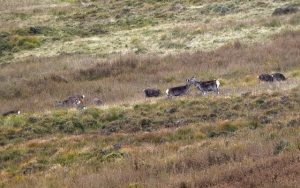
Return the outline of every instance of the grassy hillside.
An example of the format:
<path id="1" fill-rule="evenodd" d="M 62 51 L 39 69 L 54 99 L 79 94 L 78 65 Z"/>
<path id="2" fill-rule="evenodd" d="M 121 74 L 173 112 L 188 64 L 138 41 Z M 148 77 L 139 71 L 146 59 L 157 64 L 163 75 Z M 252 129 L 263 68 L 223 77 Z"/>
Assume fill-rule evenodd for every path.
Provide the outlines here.
<path id="1" fill-rule="evenodd" d="M 172 187 L 197 187 L 232 186 L 243 187 L 251 185 L 255 187 L 271 186 L 288 187 L 296 187 L 299 183 L 300 147 L 299 132 L 300 88 L 298 87 L 288 92 L 279 92 L 257 95 L 249 93 L 240 97 L 222 97 L 186 98 L 167 100 L 160 100 L 155 103 L 147 103 L 132 105 L 125 105 L 104 110 L 93 108 L 82 111 L 55 111 L 46 114 L 42 113 L 26 114 L 0 119 L 1 125 L 1 177 L 4 186 L 8 180 L 9 186 L 26 187 Z"/>
<path id="2" fill-rule="evenodd" d="M 1 0 L 0 18 L 1 54 L 1 63 L 18 61 L 28 57 L 49 57 L 61 54 L 86 53 L 106 57 L 111 54 L 132 52 L 137 53 L 155 53 L 162 54 L 189 51 L 205 50 L 214 49 L 237 39 L 248 42 L 263 41 L 273 34 L 285 30 L 299 29 L 299 14 L 275 17 L 271 16 L 274 9 L 289 3 L 295 3 L 298 1 L 276 1 L 270 0 L 262 2 L 258 0 L 242 2 L 238 0 L 220 1 L 209 1 L 205 0 L 197 1 L 186 0 L 182 1 L 158 1 L 148 0 L 138 1 L 134 0 L 118 1 L 113 0 L 105 1 L 89 1 L 88 6 L 82 4 L 77 0 L 70 1 L 54 0 L 45 0 L 41 1 L 31 0 L 15 0 L 11 1 Z"/>
<path id="3" fill-rule="evenodd" d="M 47 110 L 52 109 L 55 101 L 63 99 L 68 96 L 82 93 L 86 95 L 88 104 L 95 97 L 102 98 L 106 104 L 117 104 L 121 102 L 135 101 L 142 98 L 141 90 L 148 86 L 157 87 L 163 90 L 173 85 L 182 83 L 186 78 L 195 75 L 202 79 L 218 78 L 223 80 L 223 86 L 228 90 L 233 88 L 231 83 L 239 79 L 240 86 L 246 85 L 243 80 L 253 83 L 258 73 L 273 71 L 285 71 L 290 77 L 298 76 L 299 28 L 300 18 L 299 13 L 289 14 L 281 16 L 271 16 L 274 9 L 297 1 L 250 1 L 242 2 L 234 0 L 228 1 L 137 1 L 133 0 L 121 1 L 89 1 L 88 6 L 76 0 L 72 1 L 47 0 L 43 1 L 29 0 L 18 0 L 10 1 L 2 0 L 0 14 L 0 59 L 1 63 L 0 76 L 1 83 L 0 88 L 0 112 L 15 108 L 20 108 L 26 111 Z"/>
<path id="4" fill-rule="evenodd" d="M 119 187 L 134 188 L 157 187 L 297 187 L 300 183 L 300 45 L 300 11 L 279 16 L 272 16 L 273 11 L 279 7 L 300 2 L 283 0 L 251 1 L 229 0 L 183 0 L 179 1 L 129 0 L 41 0 L 0 0 L 0 114 L 13 109 L 21 109 L 22 115 L 0 116 L 0 187 Z M 193 86 L 186 96 L 168 99 L 163 95 L 167 88 L 184 84 L 186 79 L 196 75 L 198 80 L 220 79 L 221 84 L 220 95 L 202 96 Z M 77 94 L 85 94 L 86 110 L 55 108 L 55 102 Z M 286 82 L 260 83 L 257 78 L 260 73 L 282 72 L 287 78 Z M 147 87 L 154 87 L 162 90 L 163 96 L 151 100 L 144 98 L 143 91 Z M 94 97 L 100 98 L 105 104 L 97 108 L 91 104 Z"/>

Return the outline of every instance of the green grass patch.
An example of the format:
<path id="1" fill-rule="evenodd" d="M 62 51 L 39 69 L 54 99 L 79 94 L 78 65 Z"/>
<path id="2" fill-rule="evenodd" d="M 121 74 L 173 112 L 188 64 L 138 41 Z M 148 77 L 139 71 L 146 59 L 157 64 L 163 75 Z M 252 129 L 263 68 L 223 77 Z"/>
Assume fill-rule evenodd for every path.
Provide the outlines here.
<path id="1" fill-rule="evenodd" d="M 12 35 L 8 33 L 1 33 L 0 36 L 0 55 L 9 52 L 15 52 L 23 50 L 27 50 L 35 48 L 40 47 L 43 41 L 41 37 L 35 36 L 27 36 L 17 35 L 19 34 Z"/>

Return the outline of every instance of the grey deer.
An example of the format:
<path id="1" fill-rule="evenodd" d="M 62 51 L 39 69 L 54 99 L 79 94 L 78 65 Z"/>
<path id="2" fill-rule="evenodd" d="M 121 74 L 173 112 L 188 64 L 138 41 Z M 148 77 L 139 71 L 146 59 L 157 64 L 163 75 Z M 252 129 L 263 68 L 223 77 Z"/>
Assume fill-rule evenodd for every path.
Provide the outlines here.
<path id="1" fill-rule="evenodd" d="M 203 96 L 204 95 L 208 94 L 206 93 L 212 91 L 218 94 L 219 94 L 220 81 L 218 80 L 201 81 L 197 81 L 195 77 L 192 77 L 190 80 L 190 82 L 194 84 L 197 88 L 198 90 L 202 92 Z"/>
<path id="2" fill-rule="evenodd" d="M 189 88 L 192 84 L 191 79 L 186 79 L 186 85 L 174 87 L 170 88 L 166 90 L 166 93 L 168 97 L 176 96 L 180 96 L 186 94 L 188 92 Z"/>

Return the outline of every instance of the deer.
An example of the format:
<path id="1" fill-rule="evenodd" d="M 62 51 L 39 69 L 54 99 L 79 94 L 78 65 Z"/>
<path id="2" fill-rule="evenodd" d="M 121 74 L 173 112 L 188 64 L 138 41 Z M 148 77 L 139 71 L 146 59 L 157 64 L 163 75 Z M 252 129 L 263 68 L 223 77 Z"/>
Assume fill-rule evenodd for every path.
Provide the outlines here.
<path id="1" fill-rule="evenodd" d="M 285 81 L 286 79 L 286 77 L 281 73 L 274 73 L 272 74 L 262 74 L 258 76 L 258 79 L 261 81 L 268 82 L 281 81 Z"/>
<path id="2" fill-rule="evenodd" d="M 15 115 L 13 114 L 17 115 L 21 114 L 21 111 L 19 110 L 12 110 L 8 111 L 2 114 L 3 118 L 4 117 L 11 115 Z"/>
<path id="3" fill-rule="evenodd" d="M 159 89 L 151 88 L 147 88 L 143 90 L 143 91 L 145 95 L 145 97 L 159 97 L 161 93 Z"/>
<path id="4" fill-rule="evenodd" d="M 59 107 L 66 107 L 75 106 L 82 105 L 83 103 L 83 99 L 86 97 L 83 95 L 78 95 L 74 96 L 71 96 L 66 99 L 62 101 L 57 102 L 56 106 Z"/>
<path id="5" fill-rule="evenodd" d="M 220 81 L 218 80 L 201 81 L 197 81 L 195 77 L 192 77 L 190 81 L 191 82 L 196 86 L 198 90 L 202 92 L 203 96 L 204 95 L 208 94 L 206 93 L 212 91 L 218 94 L 219 94 Z"/>
<path id="6" fill-rule="evenodd" d="M 177 96 L 181 96 L 186 94 L 187 93 L 189 89 L 192 84 L 191 79 L 186 79 L 186 85 L 179 86 L 170 88 L 166 90 L 166 93 L 168 97 Z"/>
<path id="7" fill-rule="evenodd" d="M 273 82 L 273 80 L 274 80 L 272 75 L 266 74 L 260 74 L 258 77 L 259 80 L 265 82 Z"/>
<path id="8" fill-rule="evenodd" d="M 274 73 L 270 75 L 272 76 L 274 81 L 285 81 L 286 79 L 286 77 L 281 73 Z"/>

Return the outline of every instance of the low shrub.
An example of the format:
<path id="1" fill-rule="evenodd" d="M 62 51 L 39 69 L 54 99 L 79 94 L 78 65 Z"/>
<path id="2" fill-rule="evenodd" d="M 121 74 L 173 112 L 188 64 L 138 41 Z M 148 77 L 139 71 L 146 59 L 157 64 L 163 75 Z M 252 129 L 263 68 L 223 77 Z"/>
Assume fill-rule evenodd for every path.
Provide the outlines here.
<path id="1" fill-rule="evenodd" d="M 265 26 L 268 27 L 280 27 L 281 25 L 281 24 L 280 20 L 274 19 L 272 19 L 272 20 L 266 23 Z"/>
<path id="2" fill-rule="evenodd" d="M 273 152 L 274 155 L 277 155 L 283 151 L 289 144 L 290 143 L 286 140 L 282 140 L 276 144 L 274 149 Z"/>
<path id="3" fill-rule="evenodd" d="M 37 36 L 24 36 L 16 34 L 14 35 L 7 33 L 1 33 L 0 36 L 0 54 L 2 54 L 5 52 L 16 52 L 22 50 L 27 50 L 35 48 L 40 47 L 42 43 L 43 42 L 41 38 Z"/>

